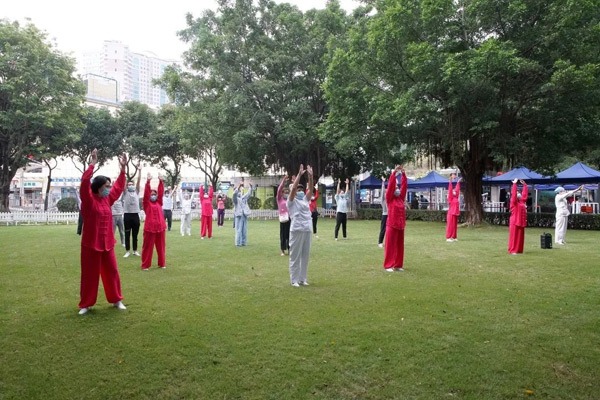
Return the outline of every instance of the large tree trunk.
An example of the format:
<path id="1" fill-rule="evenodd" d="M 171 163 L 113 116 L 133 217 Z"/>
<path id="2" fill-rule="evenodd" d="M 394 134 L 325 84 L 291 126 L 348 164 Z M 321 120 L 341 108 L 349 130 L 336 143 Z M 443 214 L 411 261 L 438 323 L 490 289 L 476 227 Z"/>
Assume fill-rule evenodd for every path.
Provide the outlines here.
<path id="1" fill-rule="evenodd" d="M 465 208 L 467 212 L 466 223 L 469 225 L 478 225 L 482 223 L 484 219 L 483 220 L 482 190 L 482 174 L 473 173 L 464 176 L 465 182 L 460 184 L 465 186 L 463 191 L 461 186 L 461 190 L 464 194 Z"/>
<path id="2" fill-rule="evenodd" d="M 0 188 L 0 212 L 10 212 L 9 206 L 10 184 L 10 180 L 8 184 L 3 184 Z"/>

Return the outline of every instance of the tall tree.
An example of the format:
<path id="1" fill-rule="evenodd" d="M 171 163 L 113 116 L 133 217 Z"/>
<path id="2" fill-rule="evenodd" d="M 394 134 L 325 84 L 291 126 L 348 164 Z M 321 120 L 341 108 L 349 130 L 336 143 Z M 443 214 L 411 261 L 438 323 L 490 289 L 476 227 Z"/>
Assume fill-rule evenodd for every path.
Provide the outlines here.
<path id="1" fill-rule="evenodd" d="M 157 127 L 157 117 L 155 112 L 148 106 L 136 101 L 128 101 L 123 104 L 122 108 L 118 110 L 117 115 L 118 138 L 124 151 L 129 153 L 129 161 L 127 167 L 127 176 L 130 181 L 137 172 L 137 167 L 141 161 L 153 162 L 150 145 L 150 137 L 155 134 Z M 128 172 L 133 168 L 133 173 Z"/>
<path id="2" fill-rule="evenodd" d="M 107 109 L 85 106 L 80 114 L 80 119 L 83 127 L 79 136 L 75 139 L 73 143 L 66 146 L 69 150 L 68 154 L 72 156 L 72 161 L 75 167 L 82 173 L 87 169 L 91 154 L 94 149 L 98 149 L 97 158 L 97 168 L 103 165 L 117 154 L 122 146 L 119 138 L 118 131 L 117 121 Z"/>
<path id="3" fill-rule="evenodd" d="M 178 107 L 170 105 L 165 105 L 159 112 L 157 116 L 157 125 L 155 130 L 148 135 L 146 145 L 146 153 L 152 163 L 156 165 L 166 173 L 170 185 L 174 187 L 179 182 L 181 174 L 181 169 L 186 159 L 186 155 L 183 150 L 181 141 L 182 131 L 182 123 L 181 112 Z"/>
<path id="4" fill-rule="evenodd" d="M 376 12 L 364 12 L 350 35 L 346 49 L 338 51 L 330 68 L 326 89 L 331 111 L 323 134 L 342 140 L 349 149 L 362 152 L 365 164 L 373 163 L 382 149 L 397 152 L 405 143 L 421 154 L 433 156 L 446 166 L 457 165 L 465 179 L 465 195 L 469 223 L 476 224 L 482 220 L 481 190 L 483 173 L 499 167 L 525 163 L 531 168 L 550 170 L 563 155 L 574 152 L 582 143 L 598 137 L 600 101 L 599 78 L 600 1 L 596 0 L 578 2 L 567 0 L 429 0 L 375 0 Z"/>
<path id="5" fill-rule="evenodd" d="M 25 166 L 28 161 L 27 156 L 33 153 L 42 140 L 57 140 L 60 136 L 70 134 L 72 129 L 76 127 L 85 89 L 82 83 L 74 77 L 74 60 L 57 51 L 46 39 L 46 35 L 31 24 L 23 26 L 16 22 L 0 20 L 0 118 L 0 211 L 9 211 L 10 184 L 18 169 Z"/>
<path id="6" fill-rule="evenodd" d="M 202 18 L 194 19 L 188 14 L 188 28 L 180 33 L 181 37 L 192 45 L 185 56 L 186 64 L 195 72 L 198 83 L 195 87 L 204 95 L 216 95 L 228 120 L 219 128 L 227 145 L 219 155 L 223 162 L 254 174 L 261 173 L 271 166 L 282 167 L 290 172 L 295 172 L 301 163 L 312 165 L 317 175 L 330 168 L 337 168 L 341 157 L 330 150 L 317 134 L 317 128 L 326 119 L 327 109 L 321 86 L 325 79 L 330 46 L 335 46 L 335 39 L 346 32 L 348 18 L 336 1 L 329 1 L 325 10 L 311 10 L 305 13 L 288 4 L 277 4 L 269 0 L 219 0 L 218 12 L 204 11 Z"/>

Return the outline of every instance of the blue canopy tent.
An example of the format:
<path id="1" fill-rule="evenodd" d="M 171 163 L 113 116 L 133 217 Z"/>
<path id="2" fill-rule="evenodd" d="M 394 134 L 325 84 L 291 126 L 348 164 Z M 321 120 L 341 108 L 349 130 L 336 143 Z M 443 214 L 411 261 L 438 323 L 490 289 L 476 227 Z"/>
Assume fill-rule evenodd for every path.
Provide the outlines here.
<path id="1" fill-rule="evenodd" d="M 556 174 L 555 182 L 558 183 L 577 184 L 578 183 L 600 183 L 600 172 L 580 162 L 577 162 L 572 166 L 563 171 Z"/>
<path id="2" fill-rule="evenodd" d="M 379 179 L 371 175 L 358 183 L 361 189 L 377 189 L 381 188 L 382 182 L 383 181 Z"/>
<path id="3" fill-rule="evenodd" d="M 503 174 L 486 180 L 485 182 L 490 185 L 507 185 L 511 184 L 514 179 L 523 180 L 529 185 L 538 184 L 547 184 L 552 182 L 552 178 L 543 176 L 540 174 L 525 167 L 520 167 L 509 171 Z"/>
<path id="4" fill-rule="evenodd" d="M 428 189 L 440 187 L 447 187 L 449 180 L 441 175 L 434 171 L 430 171 L 425 177 L 412 181 L 408 181 L 408 189 Z"/>

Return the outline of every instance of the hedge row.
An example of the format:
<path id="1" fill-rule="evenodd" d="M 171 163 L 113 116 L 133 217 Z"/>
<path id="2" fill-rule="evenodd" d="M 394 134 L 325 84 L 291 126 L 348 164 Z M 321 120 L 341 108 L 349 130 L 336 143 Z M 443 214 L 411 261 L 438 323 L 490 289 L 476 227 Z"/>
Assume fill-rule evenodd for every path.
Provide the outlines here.
<path id="1" fill-rule="evenodd" d="M 591 230 L 600 230 L 600 214 L 574 214 L 569 216 L 568 225 L 568 229 Z M 437 222 L 446 222 L 446 211 L 416 210 L 410 209 L 406 211 L 407 216 L 407 220 Z M 554 228 L 555 222 L 555 213 L 528 213 L 528 226 L 533 227 L 550 228 Z M 508 226 L 509 223 L 510 213 L 504 212 L 485 212 L 484 219 L 488 224 L 497 225 Z M 368 220 L 381 220 L 381 209 L 376 209 L 362 208 L 358 210 L 358 218 Z M 466 213 L 462 211 L 458 222 L 463 224 L 466 220 Z"/>

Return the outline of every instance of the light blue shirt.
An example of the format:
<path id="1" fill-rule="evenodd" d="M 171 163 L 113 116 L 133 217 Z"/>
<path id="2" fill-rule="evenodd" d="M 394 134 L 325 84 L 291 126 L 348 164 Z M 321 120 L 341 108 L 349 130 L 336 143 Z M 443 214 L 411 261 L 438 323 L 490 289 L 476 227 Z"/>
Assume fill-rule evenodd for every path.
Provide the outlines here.
<path id="1" fill-rule="evenodd" d="M 348 211 L 348 194 L 344 192 L 343 196 L 342 194 L 337 194 L 335 195 L 336 205 L 336 212 L 345 213 L 349 212 Z"/>

